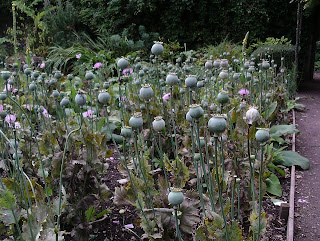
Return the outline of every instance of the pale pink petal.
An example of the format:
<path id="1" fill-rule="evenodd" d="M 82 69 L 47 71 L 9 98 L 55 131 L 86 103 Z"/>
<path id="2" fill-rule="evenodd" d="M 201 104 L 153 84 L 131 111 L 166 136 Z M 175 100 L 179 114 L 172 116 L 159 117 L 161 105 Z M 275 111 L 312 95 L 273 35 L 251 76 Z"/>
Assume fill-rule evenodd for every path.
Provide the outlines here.
<path id="1" fill-rule="evenodd" d="M 132 224 L 128 224 L 124 226 L 127 228 L 131 228 L 130 229 L 134 228 L 134 225 Z"/>

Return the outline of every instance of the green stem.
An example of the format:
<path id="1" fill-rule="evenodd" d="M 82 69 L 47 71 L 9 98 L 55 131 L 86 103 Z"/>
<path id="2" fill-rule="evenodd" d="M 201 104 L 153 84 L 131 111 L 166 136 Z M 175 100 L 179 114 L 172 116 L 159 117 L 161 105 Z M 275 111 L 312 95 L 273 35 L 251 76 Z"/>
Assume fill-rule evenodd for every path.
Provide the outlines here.
<path id="1" fill-rule="evenodd" d="M 216 176 L 216 180 L 218 188 L 219 200 L 220 207 L 222 215 L 223 218 L 226 231 L 226 237 L 227 241 L 229 241 L 229 235 L 227 223 L 226 218 L 224 211 L 223 204 L 222 196 L 222 192 L 220 184 L 218 161 L 217 154 L 218 156 L 218 135 L 216 134 L 214 135 L 215 149 L 215 160 Z"/>
<path id="2" fill-rule="evenodd" d="M 82 125 L 82 113 L 80 113 L 80 124 L 78 128 L 71 131 L 67 136 L 66 140 L 63 154 L 62 159 L 60 171 L 59 186 L 59 198 L 58 213 L 57 228 L 59 228 L 60 224 L 61 210 L 62 192 L 62 177 L 64 164 L 66 153 L 67 148 L 69 139 L 73 133 L 81 129 Z M 56 241 L 58 241 L 58 233 L 56 233 Z"/>
<path id="3" fill-rule="evenodd" d="M 171 93 L 170 99 L 170 103 L 171 119 L 173 127 L 174 140 L 175 152 L 174 151 L 175 155 L 176 161 L 178 157 L 178 149 L 177 140 L 176 131 L 174 115 L 175 115 L 173 108 L 173 88 L 174 87 L 170 86 L 170 95 Z M 177 163 L 176 164 L 177 166 Z"/>
<path id="4" fill-rule="evenodd" d="M 176 235 L 179 241 L 183 241 L 182 236 L 181 238 L 181 234 L 179 228 L 178 215 L 177 217 L 178 206 L 174 206 L 175 219 L 176 231 Z"/>
<path id="5" fill-rule="evenodd" d="M 258 235 L 257 239 L 258 241 L 260 240 L 261 224 L 261 219 L 262 203 L 262 181 L 263 161 L 263 144 L 261 144 L 261 158 L 260 162 L 259 179 L 259 213 L 258 230 Z"/>
<path id="6" fill-rule="evenodd" d="M 150 189 L 148 184 L 147 179 L 145 175 L 145 171 L 142 167 L 141 163 L 142 161 L 139 154 L 138 146 L 137 142 L 138 136 L 136 129 L 134 132 L 135 135 L 133 139 L 134 139 L 134 144 L 135 150 L 137 157 L 139 165 L 140 170 L 142 174 L 143 179 L 146 187 L 147 195 L 147 196 L 149 200 L 149 205 L 151 206 L 153 213 L 154 219 L 155 217 L 155 213 L 152 198 L 150 193 Z"/>
<path id="7" fill-rule="evenodd" d="M 252 203 L 254 211 L 256 209 L 255 204 L 255 198 L 254 181 L 254 167 L 251 161 L 250 148 L 250 129 L 251 125 L 249 123 L 248 132 L 247 143 L 248 153 L 248 157 L 250 168 L 250 182 L 252 198 Z"/>

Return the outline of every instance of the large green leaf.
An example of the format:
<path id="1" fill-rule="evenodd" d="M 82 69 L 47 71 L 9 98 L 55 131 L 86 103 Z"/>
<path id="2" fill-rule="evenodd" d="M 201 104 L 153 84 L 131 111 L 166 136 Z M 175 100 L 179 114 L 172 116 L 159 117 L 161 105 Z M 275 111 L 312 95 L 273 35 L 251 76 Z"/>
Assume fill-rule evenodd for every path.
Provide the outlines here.
<path id="1" fill-rule="evenodd" d="M 282 191 L 280 182 L 278 178 L 275 174 L 271 174 L 266 180 L 267 189 L 265 190 L 271 194 L 278 196 L 282 196 Z"/>
<path id="2" fill-rule="evenodd" d="M 264 117 L 266 120 L 269 119 L 272 114 L 273 114 L 277 107 L 277 102 L 272 102 L 274 103 L 271 103 L 264 113 Z"/>
<path id="3" fill-rule="evenodd" d="M 270 128 L 270 137 L 274 139 L 278 138 L 276 137 L 284 136 L 290 134 L 296 133 L 300 132 L 295 128 L 295 125 L 275 125 Z"/>
<path id="4" fill-rule="evenodd" d="M 286 166 L 290 166 L 295 165 L 300 167 L 304 170 L 305 170 L 309 169 L 310 165 L 310 161 L 306 158 L 302 156 L 296 152 L 290 151 L 282 151 L 281 154 L 282 157 L 281 160 L 278 160 L 277 163 Z"/>

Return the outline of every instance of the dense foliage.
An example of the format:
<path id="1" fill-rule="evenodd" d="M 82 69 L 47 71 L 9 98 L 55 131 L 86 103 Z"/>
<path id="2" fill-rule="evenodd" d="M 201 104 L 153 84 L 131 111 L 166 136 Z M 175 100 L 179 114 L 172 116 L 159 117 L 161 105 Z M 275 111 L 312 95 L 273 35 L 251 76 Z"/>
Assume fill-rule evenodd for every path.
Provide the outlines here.
<path id="1" fill-rule="evenodd" d="M 58 0 L 46 1 L 15 0 L 30 7 L 33 2 L 32 8 L 39 13 L 48 10 L 48 6 L 56 6 L 56 9 L 49 14 L 44 15 L 42 19 L 47 26 L 46 36 L 51 40 L 50 44 L 66 45 L 72 43 L 75 39 L 71 32 L 84 31 L 94 36 L 98 33 L 106 40 L 113 35 L 123 36 L 134 41 L 147 41 L 154 40 L 154 33 L 167 40 L 176 41 L 187 44 L 188 48 L 193 48 L 205 44 L 217 44 L 227 37 L 234 42 L 242 42 L 242 32 L 250 31 L 252 42 L 271 36 L 280 37 L 284 34 L 290 40 L 294 39 L 295 31 L 296 5 L 283 0 L 233 1 L 216 0 L 212 1 L 207 0 L 195 1 L 191 0 L 149 1 L 143 1 L 115 0 L 111 1 L 93 0 L 76 0 L 62 1 Z M 2 3 L 7 15 L 11 20 L 10 5 Z"/>

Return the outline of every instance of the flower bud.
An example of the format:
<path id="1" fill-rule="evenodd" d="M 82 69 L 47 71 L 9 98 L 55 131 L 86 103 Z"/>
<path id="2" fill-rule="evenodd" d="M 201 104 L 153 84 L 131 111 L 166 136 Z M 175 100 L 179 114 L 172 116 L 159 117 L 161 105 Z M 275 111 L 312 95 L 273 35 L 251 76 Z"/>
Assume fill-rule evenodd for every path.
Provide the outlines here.
<path id="1" fill-rule="evenodd" d="M 256 107 L 250 107 L 248 111 L 246 113 L 246 119 L 248 124 L 251 125 L 255 122 L 260 118 L 260 115 Z"/>

